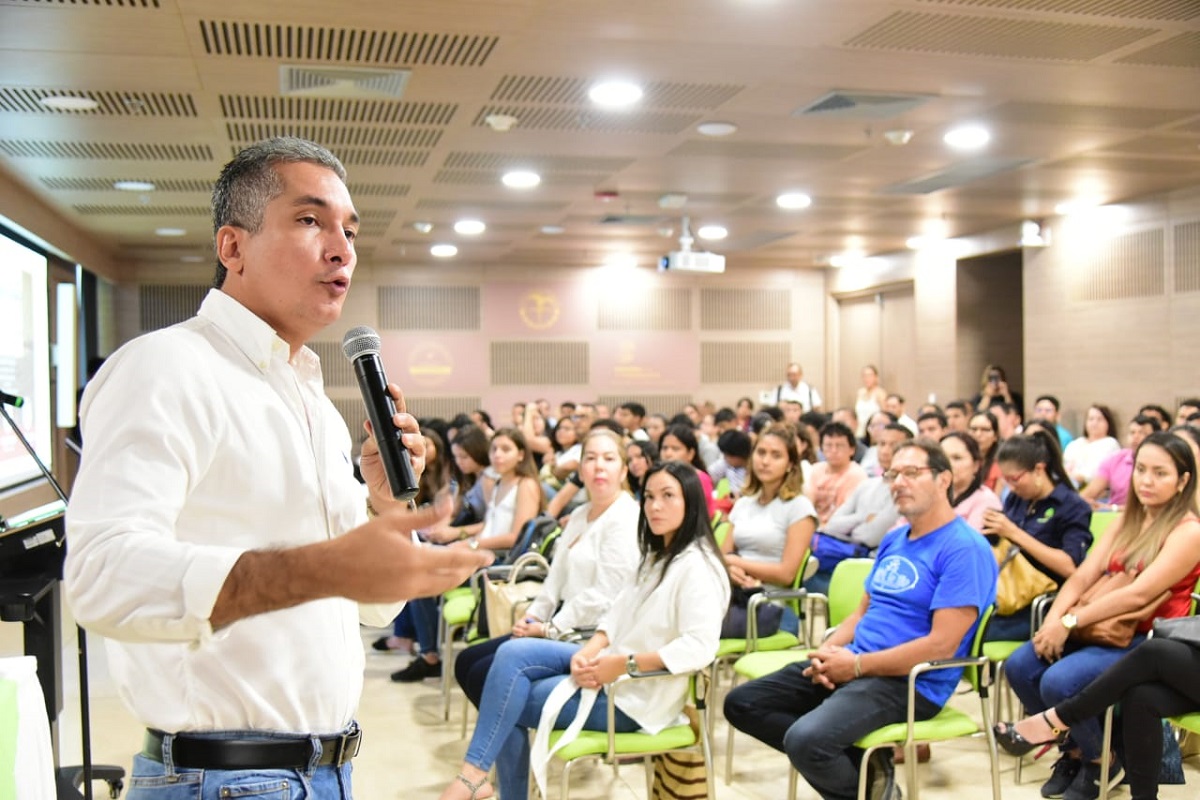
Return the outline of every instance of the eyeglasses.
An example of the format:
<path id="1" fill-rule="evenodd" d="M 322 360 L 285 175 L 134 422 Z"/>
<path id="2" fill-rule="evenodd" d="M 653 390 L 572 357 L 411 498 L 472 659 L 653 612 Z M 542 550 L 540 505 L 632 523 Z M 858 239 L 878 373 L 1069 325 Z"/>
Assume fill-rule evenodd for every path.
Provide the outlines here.
<path id="1" fill-rule="evenodd" d="M 922 472 L 928 471 L 932 472 L 933 468 L 928 465 L 923 467 L 908 467 L 898 470 L 889 470 L 883 473 L 884 480 L 888 483 L 893 483 L 898 477 L 902 477 L 907 481 L 913 481 L 917 479 Z"/>
<path id="2" fill-rule="evenodd" d="M 1014 485 L 1020 481 L 1024 476 L 1028 474 L 1029 470 L 1024 470 L 1010 476 L 1002 473 L 1000 474 L 1005 483 L 1009 485 Z"/>

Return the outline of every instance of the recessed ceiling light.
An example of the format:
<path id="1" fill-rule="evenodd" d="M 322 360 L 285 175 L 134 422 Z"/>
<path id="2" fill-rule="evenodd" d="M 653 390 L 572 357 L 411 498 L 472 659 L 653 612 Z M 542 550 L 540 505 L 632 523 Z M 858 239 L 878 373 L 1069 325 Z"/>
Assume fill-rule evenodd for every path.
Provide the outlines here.
<path id="1" fill-rule="evenodd" d="M 547 235 L 559 235 L 565 232 L 565 227 L 558 225 L 546 225 L 541 227 L 541 233 Z"/>
<path id="2" fill-rule="evenodd" d="M 697 126 L 697 131 L 703 135 L 713 137 L 721 137 L 730 135 L 734 133 L 738 130 L 738 126 L 734 123 L 723 121 L 703 122 Z"/>
<path id="3" fill-rule="evenodd" d="M 124 191 L 139 192 L 153 191 L 157 188 L 154 183 L 146 181 L 128 180 L 115 181 L 113 185 L 115 189 Z"/>
<path id="4" fill-rule="evenodd" d="M 607 256 L 604 261 L 604 266 L 611 269 L 631 269 L 636 268 L 637 264 L 636 258 L 632 253 L 613 253 Z"/>
<path id="5" fill-rule="evenodd" d="M 155 235 L 162 237 L 183 237 L 187 232 L 185 229 L 173 227 L 160 227 L 155 230 Z"/>
<path id="6" fill-rule="evenodd" d="M 526 170 L 515 170 L 504 174 L 501 181 L 510 188 L 524 189 L 536 187 L 540 184 L 541 180 L 540 176 L 534 172 Z"/>
<path id="7" fill-rule="evenodd" d="M 464 235 L 476 235 L 480 234 L 486 230 L 486 224 L 480 220 L 470 219 L 458 220 L 454 225 L 454 230 L 458 233 Z"/>
<path id="8" fill-rule="evenodd" d="M 990 134 L 984 127 L 977 125 L 964 125 L 949 131 L 944 135 L 943 140 L 948 146 L 961 150 L 971 150 L 981 148 L 990 141 Z"/>
<path id="9" fill-rule="evenodd" d="M 448 258 L 456 256 L 458 252 L 458 248 L 452 244 L 435 244 L 430 249 L 431 255 L 440 258 Z"/>
<path id="10" fill-rule="evenodd" d="M 779 207 L 786 209 L 801 209 L 809 207 L 812 203 L 812 199 L 809 195 L 802 193 L 786 193 L 778 195 L 775 201 Z"/>
<path id="11" fill-rule="evenodd" d="M 425 234 L 431 232 L 434 227 L 432 223 L 423 221 L 412 222 L 413 229 L 420 233 Z"/>
<path id="12" fill-rule="evenodd" d="M 725 239 L 729 233 L 725 227 L 718 225 L 704 225 L 699 228 L 697 233 L 700 238 L 710 240 L 718 240 Z"/>
<path id="13" fill-rule="evenodd" d="M 641 88 L 635 84 L 625 81 L 607 81 L 595 85 L 589 90 L 588 95 L 591 100 L 597 104 L 606 107 L 622 107 L 631 105 L 641 99 L 643 92 Z"/>
<path id="14" fill-rule="evenodd" d="M 67 111 L 88 111 L 97 109 L 100 105 L 97 101 L 86 97 L 58 95 L 41 98 L 38 102 L 43 106 L 54 110 Z"/>
<path id="15" fill-rule="evenodd" d="M 519 122 L 518 118 L 514 116 L 505 114 L 490 114 L 485 117 L 484 122 L 493 130 L 499 132 L 508 132 Z"/>

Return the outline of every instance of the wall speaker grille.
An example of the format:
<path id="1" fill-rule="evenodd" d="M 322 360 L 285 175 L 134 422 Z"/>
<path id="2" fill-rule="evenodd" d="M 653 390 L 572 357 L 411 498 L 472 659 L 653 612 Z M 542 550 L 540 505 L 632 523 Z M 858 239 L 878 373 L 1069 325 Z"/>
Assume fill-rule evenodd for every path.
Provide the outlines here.
<path id="1" fill-rule="evenodd" d="M 0 151 L 12 157 L 60 159 L 134 160 L 209 161 L 213 159 L 212 149 L 205 145 L 134 143 L 116 143 L 56 141 L 0 140 Z"/>
<path id="2" fill-rule="evenodd" d="M 789 342 L 701 342 L 701 383 L 741 383 L 761 386 L 779 382 L 784 367 L 791 359 L 791 346 Z"/>
<path id="3" fill-rule="evenodd" d="M 193 96 L 188 94 L 155 92 L 121 91 L 95 91 L 74 89 L 62 90 L 35 88 L 6 87 L 0 89 L 0 111 L 45 114 L 89 116 L 131 116 L 177 118 L 193 118 L 199 116 Z M 52 96 L 67 96 L 87 98 L 96 102 L 99 107 L 89 110 L 71 110 L 57 109 L 42 105 L 41 100 Z"/>
<path id="4" fill-rule="evenodd" d="M 141 332 L 153 331 L 179 323 L 195 315 L 210 287 L 205 285 L 144 285 L 139 288 L 139 323 Z"/>
<path id="5" fill-rule="evenodd" d="M 1121 299 L 1162 295 L 1165 291 L 1165 230 L 1153 229 L 1116 236 L 1107 242 L 1107 246 L 1079 268 L 1072 288 L 1071 299 L 1077 301 Z"/>
<path id="6" fill-rule="evenodd" d="M 714 289 L 706 288 L 700 290 L 700 330 L 720 331 L 739 330 L 790 330 L 792 325 L 791 312 L 791 292 L 789 288 L 769 289 Z"/>
<path id="7" fill-rule="evenodd" d="M 1200 291 L 1200 220 L 1187 223 L 1174 225 L 1174 288 L 1176 292 Z"/>
<path id="8" fill-rule="evenodd" d="M 447 126 L 452 122 L 458 106 L 452 103 L 423 103 L 302 97 L 231 95 L 220 95 L 221 114 L 227 119 L 284 120 L 305 123 L 326 122 L 342 124 L 354 123 L 398 124 Z"/>
<path id="9" fill-rule="evenodd" d="M 391 330 L 481 330 L 481 296 L 479 287 L 452 287 L 400 286 L 396 287 L 380 287 L 377 296 L 379 321 L 382 329 Z"/>
<path id="10" fill-rule="evenodd" d="M 657 395 L 639 394 L 623 394 L 619 395 L 601 395 L 597 401 L 602 404 L 608 405 L 611 410 L 626 402 L 636 402 L 642 404 L 646 409 L 648 414 L 663 414 L 669 418 L 682 411 L 684 406 L 693 401 L 689 395 L 679 394 Z"/>
<path id="11" fill-rule="evenodd" d="M 440 418 L 446 420 L 450 420 L 459 413 L 466 413 L 482 407 L 483 403 L 482 398 L 478 396 L 422 397 L 413 397 L 406 394 L 405 398 L 408 412 L 417 418 Z"/>
<path id="12" fill-rule="evenodd" d="M 567 384 L 589 384 L 589 348 L 587 342 L 557 342 L 497 341 L 490 344 L 490 363 L 491 383 L 495 386 L 517 385 L 548 386 Z"/>
<path id="13" fill-rule="evenodd" d="M 324 385 L 328 387 L 353 387 L 357 384 L 352 363 L 346 356 L 340 342 L 327 342 L 316 341 L 308 343 L 308 347 L 313 350 L 320 359 Z"/>

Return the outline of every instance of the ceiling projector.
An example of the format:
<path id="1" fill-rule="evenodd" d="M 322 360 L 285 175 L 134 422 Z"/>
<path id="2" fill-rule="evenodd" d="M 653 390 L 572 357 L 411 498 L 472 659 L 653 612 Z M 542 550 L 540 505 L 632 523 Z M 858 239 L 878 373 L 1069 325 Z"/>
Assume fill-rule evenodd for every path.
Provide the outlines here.
<path id="1" fill-rule="evenodd" d="M 723 273 L 725 269 L 725 256 L 713 253 L 700 251 L 686 250 L 671 252 L 660 258 L 658 272 L 682 272 Z"/>

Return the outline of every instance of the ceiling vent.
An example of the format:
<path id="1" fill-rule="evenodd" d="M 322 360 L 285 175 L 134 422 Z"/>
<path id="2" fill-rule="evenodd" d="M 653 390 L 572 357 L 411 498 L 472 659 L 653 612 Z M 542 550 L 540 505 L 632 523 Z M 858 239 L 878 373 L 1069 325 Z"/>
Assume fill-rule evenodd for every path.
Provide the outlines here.
<path id="1" fill-rule="evenodd" d="M 941 171 L 916 179 L 887 186 L 879 190 L 883 195 L 922 195 L 964 185 L 973 181 L 1014 170 L 1031 163 L 1032 159 L 993 157 L 980 157 L 961 162 Z"/>
<path id="2" fill-rule="evenodd" d="M 410 70 L 315 67 L 293 65 L 280 65 L 280 86 L 282 95 L 333 98 L 378 99 L 396 100 L 402 98 L 411 74 Z"/>
<path id="3" fill-rule="evenodd" d="M 661 215 L 629 214 L 609 214 L 600 218 L 599 223 L 602 225 L 619 225 L 648 227 L 653 226 L 657 226 L 663 218 Z"/>
<path id="4" fill-rule="evenodd" d="M 933 99 L 934 95 L 835 91 L 825 95 L 814 102 L 793 112 L 792 117 L 820 116 L 835 117 L 841 119 L 865 119 L 882 120 L 894 118 L 913 110 Z"/>

